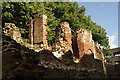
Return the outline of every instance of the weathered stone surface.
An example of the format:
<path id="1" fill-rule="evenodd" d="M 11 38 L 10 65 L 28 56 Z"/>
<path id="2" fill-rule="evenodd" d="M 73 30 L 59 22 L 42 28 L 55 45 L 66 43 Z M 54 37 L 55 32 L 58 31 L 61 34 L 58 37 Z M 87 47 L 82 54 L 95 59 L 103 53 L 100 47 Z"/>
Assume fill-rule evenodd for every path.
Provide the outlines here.
<path id="1" fill-rule="evenodd" d="M 73 40 L 74 44 L 73 42 L 74 55 L 78 58 L 81 58 L 85 55 L 91 55 L 95 53 L 95 49 L 94 42 L 92 39 L 92 35 L 91 32 L 88 31 L 84 29 L 79 29 L 75 31 L 75 39 Z"/>
<path id="2" fill-rule="evenodd" d="M 106 62 L 104 56 L 104 55 L 100 49 L 98 43 L 99 42 L 95 42 L 95 47 L 96 53 L 94 53 L 94 58 L 102 61 Z"/>
<path id="3" fill-rule="evenodd" d="M 14 25 L 16 24 L 10 23 L 5 23 L 5 26 L 3 28 L 3 34 L 4 34 L 10 37 L 18 43 L 25 46 L 29 48 L 31 48 L 31 44 L 23 42 L 19 28 Z"/>
<path id="4" fill-rule="evenodd" d="M 100 66 L 99 64 L 99 70 L 104 71 L 105 75 L 107 75 L 105 63 L 106 63 L 106 60 L 103 53 L 102 52 L 98 44 L 98 42 L 95 42 L 95 48 L 96 52 L 94 54 L 94 59 L 99 60 L 102 62 Z"/>
<path id="5" fill-rule="evenodd" d="M 79 63 L 79 62 L 83 64 L 83 66 L 89 69 L 90 68 L 94 68 L 101 71 L 102 73 L 103 71 L 106 75 L 106 69 L 104 63 L 104 58 L 103 54 L 99 48 L 98 44 L 93 41 L 91 32 L 84 29 L 79 29 L 75 31 L 75 37 L 73 41 L 73 51 L 74 55 L 73 60 L 74 62 Z"/>
<path id="6" fill-rule="evenodd" d="M 56 44 L 56 48 L 55 52 L 56 50 L 58 54 L 63 55 L 68 51 L 74 52 L 72 50 L 72 41 L 71 40 L 72 36 L 70 26 L 69 28 L 69 23 L 67 22 L 61 22 L 60 24 L 56 29 L 56 42 L 55 40 Z"/>
<path id="7" fill-rule="evenodd" d="M 20 31 L 19 32 L 19 28 L 16 27 L 15 24 L 11 23 L 5 23 L 5 25 L 3 29 L 3 33 L 8 36 L 9 36 L 13 39 L 18 43 L 22 44 L 23 43 Z"/>
<path id="8" fill-rule="evenodd" d="M 34 44 L 38 44 L 41 46 L 39 47 L 46 48 L 48 47 L 47 38 L 47 30 L 46 32 L 47 28 L 47 20 L 46 22 L 47 16 L 43 14 L 39 14 L 34 18 L 35 19 L 31 21 L 30 32 L 30 39 L 32 46 Z"/>

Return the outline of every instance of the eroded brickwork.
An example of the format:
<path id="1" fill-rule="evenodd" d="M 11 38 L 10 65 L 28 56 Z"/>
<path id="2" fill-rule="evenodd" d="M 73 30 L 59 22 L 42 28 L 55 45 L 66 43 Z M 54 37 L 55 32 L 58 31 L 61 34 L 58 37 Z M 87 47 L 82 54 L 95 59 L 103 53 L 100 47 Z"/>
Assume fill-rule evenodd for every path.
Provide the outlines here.
<path id="1" fill-rule="evenodd" d="M 46 49 L 48 47 L 47 38 L 47 30 L 46 32 L 47 28 L 47 20 L 46 22 L 47 16 L 43 14 L 39 14 L 36 16 L 35 17 L 31 22 L 30 31 L 30 35 L 31 37 L 30 38 L 31 44 L 39 44 L 40 46 L 41 47 Z"/>
<path id="2" fill-rule="evenodd" d="M 56 29 L 56 38 L 55 42 L 56 46 L 55 45 L 56 51 L 55 49 L 56 53 L 56 54 L 63 55 L 67 52 L 69 52 L 67 51 L 73 52 L 72 49 L 72 40 L 71 42 L 72 37 L 71 30 L 68 22 L 61 22 L 60 24 Z"/>
<path id="3" fill-rule="evenodd" d="M 75 53 L 77 56 L 75 57 L 80 58 L 83 57 L 84 55 L 91 55 L 95 53 L 95 46 L 94 46 L 94 41 L 92 40 L 92 35 L 91 32 L 88 31 L 84 29 L 79 29 L 75 31 L 75 38 L 73 42 L 74 42 L 74 44 L 76 44 L 76 46 L 75 47 L 78 47 L 74 49 L 75 50 Z M 77 49 L 76 51 L 75 49 Z M 74 47 L 74 46 L 73 47 Z"/>
<path id="4" fill-rule="evenodd" d="M 61 22 L 59 26 L 56 30 L 56 45 L 61 47 L 62 48 L 63 47 L 67 50 L 71 50 L 72 52 L 72 46 L 71 35 L 72 37 L 70 26 L 69 28 L 69 23 L 67 22 Z M 62 46 L 62 44 L 63 44 L 63 45 Z"/>

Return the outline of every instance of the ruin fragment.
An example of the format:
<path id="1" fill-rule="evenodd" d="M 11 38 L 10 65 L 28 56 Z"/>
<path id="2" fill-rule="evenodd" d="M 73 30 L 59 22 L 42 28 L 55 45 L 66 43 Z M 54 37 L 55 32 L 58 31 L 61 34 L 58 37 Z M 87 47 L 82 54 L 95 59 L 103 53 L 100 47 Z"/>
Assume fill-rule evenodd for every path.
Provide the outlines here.
<path id="1" fill-rule="evenodd" d="M 94 63 L 94 56 L 95 50 L 94 41 L 92 40 L 92 36 L 91 32 L 84 29 L 77 29 L 74 34 L 73 45 L 73 51 L 74 55 L 73 60 L 74 62 L 79 63 L 79 62 L 84 63 L 82 64 L 86 67 L 93 67 Z"/>
<path id="2" fill-rule="evenodd" d="M 61 22 L 60 24 L 56 29 L 56 34 L 55 47 L 56 47 L 55 52 L 52 53 L 57 56 L 58 54 L 59 56 L 57 57 L 61 57 L 61 55 L 63 55 L 68 51 L 73 52 L 72 49 L 72 40 L 71 42 L 72 37 L 71 30 L 69 26 L 69 23 L 64 21 L 65 22 Z"/>
<path id="3" fill-rule="evenodd" d="M 18 43 L 22 44 L 23 42 L 19 28 L 16 27 L 15 24 L 11 23 L 5 23 L 5 26 L 3 28 L 3 33 L 6 35 L 10 37 Z"/>
<path id="4" fill-rule="evenodd" d="M 106 61 L 106 60 L 103 53 L 102 52 L 98 44 L 98 42 L 95 42 L 95 48 L 96 52 L 94 54 L 94 59 L 99 60 L 103 63 L 100 65 L 99 63 L 100 68 L 99 66 L 99 70 L 103 71 L 106 76 L 107 76 L 107 73 L 105 65 Z"/>
<path id="5" fill-rule="evenodd" d="M 36 16 L 35 17 L 31 22 L 30 29 L 30 41 L 32 45 L 32 46 L 36 44 L 40 46 L 42 48 L 46 49 L 48 47 L 47 38 L 47 30 L 46 32 L 47 28 L 47 20 L 46 22 L 47 16 L 43 14 L 39 14 Z"/>
<path id="6" fill-rule="evenodd" d="M 105 59 L 104 55 L 100 49 L 98 43 L 99 42 L 95 42 L 95 47 L 96 53 L 94 53 L 94 58 L 102 61 L 106 62 Z"/>
<path id="7" fill-rule="evenodd" d="M 94 42 L 92 39 L 92 35 L 91 32 L 88 31 L 84 29 L 79 29 L 75 31 L 75 35 L 74 44 L 76 44 L 75 49 L 76 47 L 77 51 L 74 49 L 77 56 L 76 57 L 80 58 L 84 56 L 86 53 L 86 55 L 90 55 L 95 53 L 95 49 Z M 74 47 L 74 46 L 73 45 L 73 47 Z"/>

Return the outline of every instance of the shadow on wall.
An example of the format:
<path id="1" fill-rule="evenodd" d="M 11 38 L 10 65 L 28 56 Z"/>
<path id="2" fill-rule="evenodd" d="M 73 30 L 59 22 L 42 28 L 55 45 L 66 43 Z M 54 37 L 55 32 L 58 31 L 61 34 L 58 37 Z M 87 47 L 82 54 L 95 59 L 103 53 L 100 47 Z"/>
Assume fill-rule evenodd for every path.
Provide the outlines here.
<path id="1" fill-rule="evenodd" d="M 81 59 L 80 61 L 84 67 L 88 68 L 88 69 L 96 67 L 95 66 L 95 62 L 94 55 L 93 54 L 89 55 L 85 54 Z"/>

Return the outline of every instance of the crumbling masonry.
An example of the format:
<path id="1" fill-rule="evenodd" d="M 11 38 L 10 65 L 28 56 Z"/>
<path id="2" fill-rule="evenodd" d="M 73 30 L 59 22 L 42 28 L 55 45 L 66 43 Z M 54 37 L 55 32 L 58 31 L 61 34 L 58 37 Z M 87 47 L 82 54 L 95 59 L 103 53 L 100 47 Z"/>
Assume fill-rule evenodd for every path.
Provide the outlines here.
<path id="1" fill-rule="evenodd" d="M 93 41 L 91 32 L 84 29 L 79 29 L 75 31 L 74 32 L 74 39 L 72 39 L 72 35 L 70 27 L 68 22 L 62 21 L 56 29 L 56 35 L 55 44 L 55 48 L 53 52 L 52 50 L 52 54 L 59 59 L 63 60 L 62 59 L 62 56 L 66 54 L 67 52 L 71 52 L 72 54 L 73 62 L 78 63 L 82 63 L 84 67 L 89 68 L 95 68 L 95 59 L 102 61 L 104 61 L 104 57 L 102 52 L 100 50 L 98 44 Z M 31 21 L 30 30 L 30 38 L 31 46 L 34 47 L 35 45 L 39 45 L 40 46 L 39 50 L 40 48 L 47 49 L 48 49 L 47 34 L 47 20 L 46 22 L 47 16 L 43 14 L 39 14 Z M 6 35 L 13 34 L 11 35 L 10 35 L 16 42 L 21 43 L 23 42 L 21 36 L 20 32 L 19 31 L 15 26 L 15 25 L 8 23 L 6 23 L 4 28 L 3 31 Z M 11 31 L 7 29 L 8 27 L 14 28 L 14 31 L 13 29 L 11 34 Z M 103 67 L 105 66 L 100 65 L 99 67 Z M 15 32 L 16 34 L 16 35 L 14 34 Z M 101 68 L 102 71 L 103 68 Z M 102 64 L 104 64 L 103 62 Z"/>
<path id="2" fill-rule="evenodd" d="M 15 24 L 11 23 L 5 23 L 5 25 L 3 29 L 3 33 L 8 36 L 9 36 L 14 40 L 16 40 L 16 42 L 22 44 L 23 42 L 20 31 L 18 30 L 20 29 L 16 27 Z"/>
<path id="3" fill-rule="evenodd" d="M 47 16 L 43 14 L 39 14 L 36 16 L 35 17 L 31 22 L 30 29 L 30 41 L 32 46 L 35 44 L 39 44 L 41 48 L 45 48 L 44 49 L 48 48 L 47 37 L 47 30 L 46 32 L 47 28 L 47 20 L 46 22 Z"/>
<path id="4" fill-rule="evenodd" d="M 56 29 L 56 34 L 55 45 L 56 43 L 55 48 L 55 52 L 52 53 L 58 58 L 62 57 L 62 55 L 64 55 L 69 51 L 72 53 L 73 52 L 72 47 L 72 43 L 71 38 L 72 40 L 71 30 L 69 26 L 69 23 L 67 22 L 61 22 L 57 28 Z M 56 54 L 57 54 L 57 55 L 56 56 Z"/>

